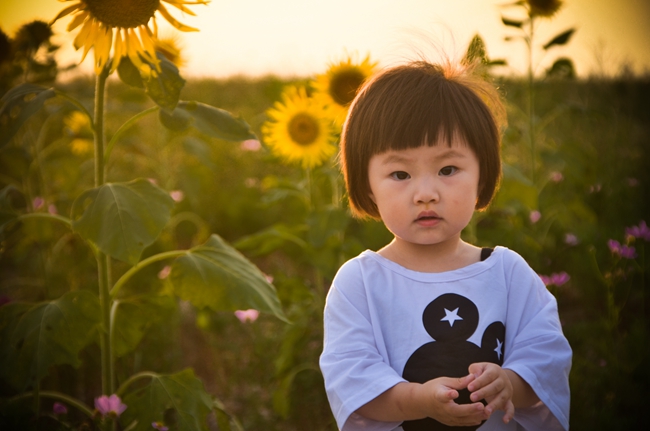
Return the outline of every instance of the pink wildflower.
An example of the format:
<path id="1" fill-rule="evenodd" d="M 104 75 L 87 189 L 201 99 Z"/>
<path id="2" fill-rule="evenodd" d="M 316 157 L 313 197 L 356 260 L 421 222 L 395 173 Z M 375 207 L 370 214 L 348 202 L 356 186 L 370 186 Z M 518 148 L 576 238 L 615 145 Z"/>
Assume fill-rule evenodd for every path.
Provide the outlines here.
<path id="1" fill-rule="evenodd" d="M 550 176 L 551 181 L 555 182 L 557 183 L 562 181 L 563 179 L 563 175 L 561 172 L 555 171 L 551 173 Z"/>
<path id="2" fill-rule="evenodd" d="M 633 259 L 637 257 L 635 249 L 636 248 L 625 245 L 621 245 L 617 240 L 610 239 L 607 244 L 609 248 L 612 253 L 617 254 L 624 258 L 629 259 Z"/>
<path id="3" fill-rule="evenodd" d="M 554 273 L 549 276 L 543 275 L 539 275 L 542 280 L 546 286 L 554 285 L 559 287 L 566 283 L 570 280 L 570 276 L 565 272 L 561 272 L 559 273 Z"/>
<path id="4" fill-rule="evenodd" d="M 162 268 L 162 269 L 158 274 L 158 278 L 162 280 L 163 279 L 167 278 L 171 272 L 171 267 L 168 265 L 167 265 Z"/>
<path id="5" fill-rule="evenodd" d="M 242 149 L 246 151 L 257 151 L 261 149 L 261 144 L 259 140 L 254 139 L 251 139 L 241 142 L 241 149 Z"/>
<path id="6" fill-rule="evenodd" d="M 54 215 L 58 214 L 58 211 L 55 205 L 54 204 L 50 204 L 48 207 L 48 213 Z"/>
<path id="7" fill-rule="evenodd" d="M 643 239 L 650 242 L 650 229 L 647 225 L 645 221 L 641 221 L 638 226 L 627 227 L 625 230 L 626 235 L 639 239 Z"/>
<path id="8" fill-rule="evenodd" d="M 180 190 L 175 190 L 170 192 L 170 195 L 175 202 L 181 202 L 184 198 L 184 193 Z"/>
<path id="9" fill-rule="evenodd" d="M 118 417 L 126 410 L 127 406 L 121 402 L 121 400 L 116 394 L 112 394 L 110 397 L 103 395 L 95 399 L 95 407 L 99 412 L 102 416 L 106 416 L 110 415 L 116 417 Z"/>
<path id="10" fill-rule="evenodd" d="M 536 223 L 541 219 L 541 214 L 539 211 L 535 210 L 533 211 L 531 211 L 529 216 L 531 223 L 535 224 Z"/>
<path id="11" fill-rule="evenodd" d="M 250 309 L 246 310 L 239 310 L 235 311 L 235 315 L 242 323 L 246 323 L 248 321 L 252 322 L 256 321 L 259 315 L 259 311 L 254 309 Z"/>
<path id="12" fill-rule="evenodd" d="M 32 205 L 34 210 L 37 210 L 41 208 L 45 204 L 45 200 L 41 197 L 35 197 L 33 200 Z"/>
<path id="13" fill-rule="evenodd" d="M 578 244 L 580 242 L 579 241 L 576 235 L 571 233 L 567 233 L 565 236 L 565 243 L 568 245 L 574 246 Z"/>

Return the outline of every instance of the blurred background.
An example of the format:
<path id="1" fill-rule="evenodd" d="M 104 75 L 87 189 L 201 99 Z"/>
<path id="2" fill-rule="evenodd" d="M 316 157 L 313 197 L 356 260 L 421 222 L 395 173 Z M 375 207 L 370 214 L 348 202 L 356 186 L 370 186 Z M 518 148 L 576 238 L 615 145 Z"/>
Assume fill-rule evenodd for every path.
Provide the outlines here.
<path id="1" fill-rule="evenodd" d="M 409 58 L 420 51 L 431 56 L 432 43 L 443 48 L 451 58 L 464 54 L 464 49 L 475 34 L 480 34 L 486 42 L 489 56 L 495 58 L 508 57 L 510 66 L 497 72 L 505 74 L 523 74 L 526 70 L 524 47 L 505 42 L 500 16 L 509 10 L 500 6 L 515 3 L 509 0 L 406 0 L 398 2 L 390 0 L 278 0 L 272 2 L 257 0 L 226 1 L 214 0 L 207 6 L 195 7 L 196 17 L 191 18 L 191 26 L 199 28 L 200 32 L 177 35 L 186 61 L 185 75 L 189 77 L 226 77 L 237 75 L 256 77 L 272 74 L 283 77 L 307 76 L 321 71 L 323 65 L 339 58 L 344 51 L 369 54 L 382 65 Z M 540 41 L 549 39 L 560 29 L 573 27 L 578 29 L 572 42 L 563 52 L 575 62 L 577 74 L 583 77 L 595 74 L 616 75 L 624 67 L 636 73 L 644 73 L 650 69 L 650 3 L 644 0 L 568 0 L 551 23 L 541 23 L 537 33 Z M 53 0 L 4 0 L 0 5 L 0 27 L 10 35 L 28 20 L 39 19 L 49 22 L 66 4 Z M 63 19 L 53 27 L 57 34 L 53 42 L 62 46 L 57 59 L 63 66 L 80 61 L 72 46 L 73 35 L 63 31 L 70 19 Z M 172 34 L 171 26 L 161 19 L 159 23 L 161 35 Z M 188 14 L 178 14 L 177 18 L 183 22 L 188 21 Z M 549 67 L 548 59 L 540 62 L 539 68 Z M 510 12 L 510 16 L 517 19 L 517 13 Z"/>

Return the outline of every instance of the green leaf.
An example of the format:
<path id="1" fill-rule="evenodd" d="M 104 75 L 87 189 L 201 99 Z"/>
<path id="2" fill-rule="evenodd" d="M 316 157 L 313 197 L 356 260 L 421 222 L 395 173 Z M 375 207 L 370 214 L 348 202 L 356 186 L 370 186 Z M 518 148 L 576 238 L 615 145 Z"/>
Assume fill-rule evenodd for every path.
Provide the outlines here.
<path id="1" fill-rule="evenodd" d="M 505 24 L 507 26 L 522 28 L 523 22 L 524 21 L 518 21 L 506 18 L 502 16 L 501 19 L 504 25 Z"/>
<path id="2" fill-rule="evenodd" d="M 186 81 L 180 75 L 178 68 L 161 53 L 155 52 L 158 58 L 161 71 L 149 74 L 149 75 L 141 78 L 146 92 L 153 101 L 161 107 L 170 111 L 174 110 L 179 102 L 180 92 L 184 86 Z"/>
<path id="3" fill-rule="evenodd" d="M 186 124 L 188 124 L 200 132 L 208 136 L 229 141 L 241 141 L 249 139 L 254 139 L 256 137 L 248 124 L 243 119 L 235 117 L 230 113 L 224 110 L 198 102 L 192 101 L 181 101 L 176 108 L 171 114 L 160 114 L 162 123 L 173 130 L 184 130 Z"/>
<path id="4" fill-rule="evenodd" d="M 542 47 L 546 50 L 555 45 L 563 45 L 567 43 L 568 42 L 575 31 L 575 29 L 570 29 L 568 30 L 563 32 L 558 35 Z"/>
<path id="5" fill-rule="evenodd" d="M 8 304 L 0 308 L 0 332 L 3 336 L 3 342 L 0 348 L 0 375 L 18 389 L 23 390 L 38 383 L 48 372 L 49 368 L 54 365 L 67 364 L 77 368 L 80 364 L 79 352 L 91 342 L 101 324 L 99 300 L 97 296 L 87 291 L 72 291 L 53 301 L 36 304 L 27 309 L 24 304 Z"/>
<path id="6" fill-rule="evenodd" d="M 113 325 L 113 352 L 116 357 L 120 357 L 134 350 L 138 345 L 149 328 L 167 319 L 171 312 L 176 308 L 176 304 L 173 298 L 168 296 L 161 296 L 149 295 L 144 297 L 131 298 L 119 301 Z"/>
<path id="7" fill-rule="evenodd" d="M 27 119 L 40 110 L 46 100 L 54 96 L 56 92 L 51 88 L 47 88 L 32 84 L 26 83 L 10 89 L 0 100 L 0 148 L 7 144 Z"/>
<path id="8" fill-rule="evenodd" d="M 73 230 L 84 238 L 96 244 L 100 250 L 108 255 L 131 264 L 137 263 L 144 248 L 153 243 L 169 220 L 174 203 L 173 199 L 164 191 L 145 179 L 137 179 L 128 183 L 108 183 L 85 192 L 76 199 L 72 208 Z"/>
<path id="9" fill-rule="evenodd" d="M 277 224 L 259 232 L 243 238 L 236 242 L 234 245 L 237 249 L 246 250 L 251 250 L 252 255 L 259 256 L 266 255 L 282 247 L 288 243 L 293 243 L 305 250 L 309 245 L 301 238 L 297 234 L 303 228 L 294 226 L 290 227 L 283 224 Z"/>
<path id="10" fill-rule="evenodd" d="M 14 209 L 11 203 L 11 194 L 15 193 L 19 193 L 17 188 L 13 185 L 9 185 L 0 190 L 0 231 L 8 223 L 16 219 L 18 215 Z"/>
<path id="11" fill-rule="evenodd" d="M 171 429 L 182 431 L 208 430 L 206 416 L 212 410 L 212 400 L 209 394 L 205 392 L 203 384 L 195 375 L 192 369 L 186 369 L 178 373 L 167 375 L 152 374 L 149 382 L 146 386 L 135 389 L 124 396 L 123 401 L 127 408 L 120 418 L 120 422 L 133 431 L 151 431 L 153 422 L 163 422 Z"/>
<path id="12" fill-rule="evenodd" d="M 488 62 L 484 40 L 482 38 L 478 33 L 471 40 L 465 55 L 465 60 L 470 63 L 478 59 L 483 63 L 487 63 Z"/>
<path id="13" fill-rule="evenodd" d="M 188 300 L 197 307 L 208 307 L 216 311 L 232 311 L 251 308 L 271 313 L 282 320 L 286 320 L 274 287 L 266 279 L 264 275 L 258 268 L 235 249 L 222 240 L 218 235 L 213 234 L 209 240 L 204 244 L 189 250 L 187 254 L 176 259 L 172 265 L 171 278 L 175 293 L 184 300 Z"/>
<path id="14" fill-rule="evenodd" d="M 121 81 L 129 85 L 138 88 L 144 88 L 143 80 L 137 67 L 131 61 L 128 56 L 123 56 L 120 60 L 117 70 L 118 75 Z"/>

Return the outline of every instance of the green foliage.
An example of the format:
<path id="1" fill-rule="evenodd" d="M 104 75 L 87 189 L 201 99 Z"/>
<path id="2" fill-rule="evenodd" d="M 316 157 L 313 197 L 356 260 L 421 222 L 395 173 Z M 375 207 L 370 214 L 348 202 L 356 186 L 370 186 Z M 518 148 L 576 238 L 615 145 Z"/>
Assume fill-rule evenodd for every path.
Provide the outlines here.
<path id="1" fill-rule="evenodd" d="M 202 382 L 197 378 L 191 369 L 187 369 L 173 375 L 146 374 L 138 377 L 149 380 L 145 386 L 129 391 L 123 398 L 128 407 L 123 416 L 123 422 L 127 424 L 133 424 L 133 431 L 150 431 L 152 422 L 159 422 L 167 424 L 174 429 L 181 431 L 190 431 L 207 430 L 206 417 L 213 405 L 210 395 L 205 392 Z"/>
<path id="2" fill-rule="evenodd" d="M 74 291 L 64 295 L 59 299 L 29 306 L 22 303 L 9 304 L 0 308 L 0 319 L 3 338 L 1 361 L 2 378 L 19 390 L 23 390 L 38 383 L 48 372 L 49 368 L 54 365 L 68 364 L 78 368 L 81 364 L 79 354 L 92 340 L 100 323 L 100 310 L 98 298 L 88 291 Z"/>
<path id="3" fill-rule="evenodd" d="M 206 243 L 190 250 L 185 254 L 175 260 L 172 266 L 171 280 L 176 294 L 182 299 L 190 301 L 198 307 L 208 307 L 215 311 L 227 310 L 232 311 L 249 308 L 271 313 L 284 320 L 285 318 L 274 288 L 265 278 L 264 274 L 260 271 L 237 251 L 226 243 L 217 235 L 212 235 Z"/>
<path id="4" fill-rule="evenodd" d="M 73 230 L 80 236 L 96 245 L 103 252 L 110 256 L 133 265 L 137 263 L 144 248 L 153 243 L 169 220 L 174 203 L 173 199 L 165 192 L 145 179 L 137 179 L 128 183 L 108 183 L 82 193 L 72 205 Z"/>

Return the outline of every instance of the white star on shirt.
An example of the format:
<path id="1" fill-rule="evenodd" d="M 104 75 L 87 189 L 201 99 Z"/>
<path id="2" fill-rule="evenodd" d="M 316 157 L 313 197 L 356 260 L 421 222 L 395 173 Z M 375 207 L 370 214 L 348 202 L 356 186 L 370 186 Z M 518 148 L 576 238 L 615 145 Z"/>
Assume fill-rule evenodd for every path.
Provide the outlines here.
<path id="1" fill-rule="evenodd" d="M 458 306 L 455 310 L 451 311 L 445 308 L 444 310 L 445 310 L 446 315 L 440 320 L 443 321 L 447 321 L 450 323 L 450 327 L 453 327 L 455 321 L 460 320 L 464 320 L 457 314 L 459 309 L 459 308 Z"/>
<path id="2" fill-rule="evenodd" d="M 502 351 L 502 346 L 503 346 L 502 342 L 498 339 L 496 339 L 497 345 L 497 347 L 493 350 L 497 353 L 499 361 L 501 359 Z"/>

